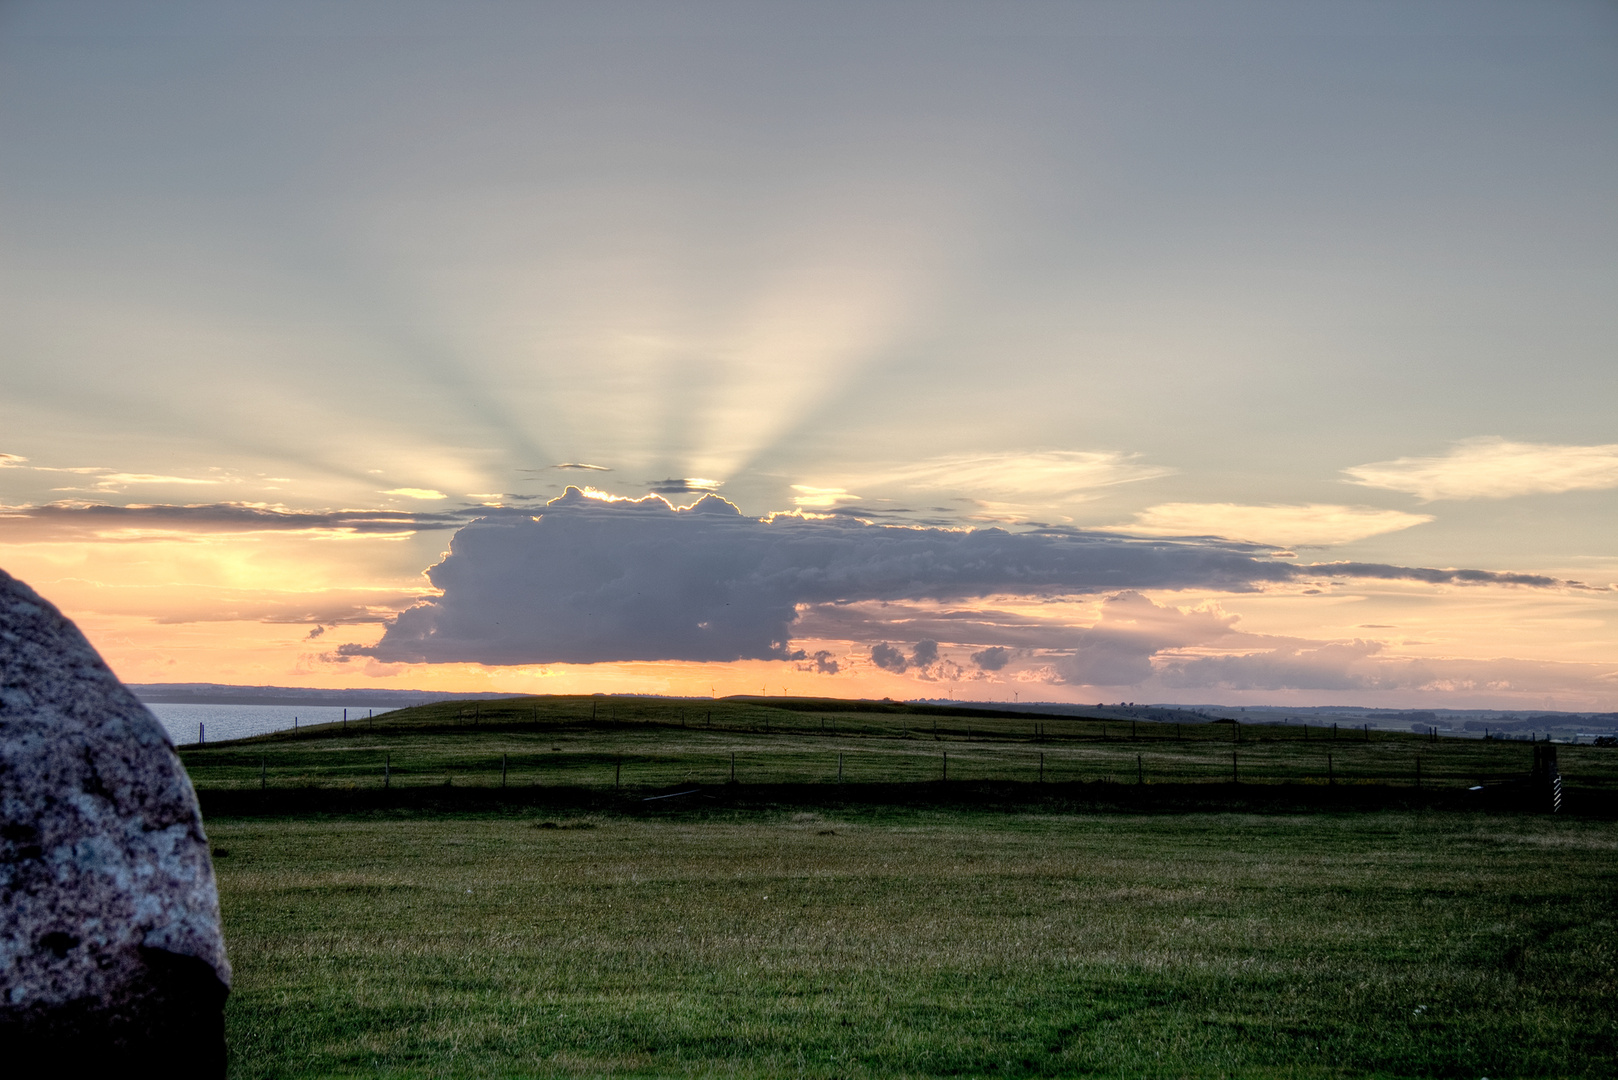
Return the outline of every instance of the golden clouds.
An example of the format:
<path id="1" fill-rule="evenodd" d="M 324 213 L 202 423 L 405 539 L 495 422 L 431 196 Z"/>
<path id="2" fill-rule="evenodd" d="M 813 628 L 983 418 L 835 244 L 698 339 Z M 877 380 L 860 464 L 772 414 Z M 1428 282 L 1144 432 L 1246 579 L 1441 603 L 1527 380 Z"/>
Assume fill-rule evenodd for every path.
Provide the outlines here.
<path id="1" fill-rule="evenodd" d="M 1482 437 L 1458 441 L 1447 454 L 1423 457 L 1404 457 L 1344 469 L 1353 483 L 1408 493 L 1427 501 L 1496 498 L 1618 488 L 1618 444 L 1583 446 L 1510 442 L 1497 437 Z"/>
<path id="2" fill-rule="evenodd" d="M 1211 535 L 1277 546 L 1318 546 L 1343 544 L 1381 534 L 1398 531 L 1434 520 L 1432 516 L 1364 506 L 1321 504 L 1289 505 L 1246 505 L 1231 503 L 1163 503 L 1137 512 L 1134 523 L 1118 529 L 1139 534 L 1167 536 Z"/>

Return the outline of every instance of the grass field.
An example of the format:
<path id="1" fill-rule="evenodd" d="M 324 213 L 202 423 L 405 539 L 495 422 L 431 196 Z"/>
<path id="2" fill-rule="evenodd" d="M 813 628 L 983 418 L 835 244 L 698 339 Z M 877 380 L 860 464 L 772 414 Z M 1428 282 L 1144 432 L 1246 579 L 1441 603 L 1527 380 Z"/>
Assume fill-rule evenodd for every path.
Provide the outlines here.
<path id="1" fill-rule="evenodd" d="M 468 705 L 436 705 L 252 740 L 181 750 L 199 791 L 306 788 L 369 789 L 433 786 L 546 787 L 657 789 L 738 781 L 745 784 L 909 783 L 937 781 L 1170 783 L 1329 784 L 1456 790 L 1527 773 L 1532 756 L 1529 744 L 1453 738 L 1433 742 L 1412 734 L 1279 726 L 1139 723 L 1000 714 L 988 716 L 896 704 L 779 699 L 682 703 L 653 699 L 550 697 Z M 1560 766 L 1569 790 L 1618 797 L 1618 752 L 1590 746 L 1559 746 Z"/>
<path id="2" fill-rule="evenodd" d="M 1039 803 L 903 805 L 735 806 L 702 797 L 642 802 L 700 764 L 746 748 L 766 776 L 836 792 L 827 756 L 871 754 L 870 779 L 890 783 L 900 754 L 979 756 L 984 773 L 1029 750 L 1119 773 L 1149 752 L 1229 755 L 1234 733 L 1211 731 L 1092 736 L 1082 729 L 944 731 L 934 743 L 925 715 L 852 713 L 824 737 L 813 710 L 724 730 L 658 717 L 533 717 L 414 712 L 384 724 L 185 751 L 201 792 L 248 796 L 264 774 L 287 791 L 343 791 L 380 782 L 376 751 L 401 759 L 396 806 L 286 813 L 272 797 L 251 814 L 208 818 L 236 984 L 227 1009 L 233 1076 L 1274 1076 L 1612 1076 L 1618 1069 L 1618 823 L 1595 816 L 1387 810 L 1252 814 L 1054 812 Z M 562 777 L 597 796 L 588 809 L 490 801 L 482 811 L 433 809 L 407 796 L 443 785 L 496 787 L 490 752 L 506 754 L 511 787 Z M 1527 753 L 1527 747 L 1374 738 L 1361 754 L 1454 753 L 1456 781 L 1490 763 L 1464 754 Z M 1275 785 L 1313 783 L 1284 752 L 1315 753 L 1295 731 L 1246 732 L 1237 752 L 1270 753 Z M 614 792 L 612 770 L 621 759 L 647 771 Z M 1601 788 L 1605 757 L 1581 768 Z"/>

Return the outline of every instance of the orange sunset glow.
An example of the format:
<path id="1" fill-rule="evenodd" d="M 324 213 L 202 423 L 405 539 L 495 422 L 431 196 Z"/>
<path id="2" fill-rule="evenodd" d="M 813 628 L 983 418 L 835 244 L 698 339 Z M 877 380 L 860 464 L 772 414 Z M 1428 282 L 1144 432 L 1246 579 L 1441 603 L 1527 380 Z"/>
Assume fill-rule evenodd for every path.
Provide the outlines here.
<path id="1" fill-rule="evenodd" d="M 1365 37 L 1345 7 L 1235 20 L 1169 34 L 1119 13 L 1031 10 L 1004 39 L 965 9 L 932 26 L 869 12 L 852 38 L 806 10 L 666 33 L 581 8 L 469 16 L 451 32 L 385 32 L 360 12 L 335 12 L 320 33 L 288 33 L 276 6 L 187 23 L 112 14 L 92 27 L 45 5 L 21 5 L 0 19 L 4 319 L 0 319 L 0 567 L 61 606 L 128 682 L 533 693 L 800 694 L 864 697 L 1618 710 L 1618 478 L 1612 104 L 1618 91 L 1596 8 L 1490 14 L 1495 54 L 1456 45 L 1442 20 L 1390 15 L 1386 35 Z"/>

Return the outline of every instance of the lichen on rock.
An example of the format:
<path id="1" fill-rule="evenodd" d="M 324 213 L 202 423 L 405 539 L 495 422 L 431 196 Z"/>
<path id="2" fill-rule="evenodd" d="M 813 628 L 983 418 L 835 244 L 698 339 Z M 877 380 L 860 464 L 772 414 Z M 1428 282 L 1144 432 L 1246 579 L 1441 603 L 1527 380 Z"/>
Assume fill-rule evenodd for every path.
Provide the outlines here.
<path id="1" fill-rule="evenodd" d="M 230 983 L 212 865 L 194 790 L 161 723 L 123 686 L 76 627 L 30 588 L 0 571 L 0 1042 L 15 1054 L 39 1056 L 52 1064 L 110 1064 L 128 1073 L 160 1058 L 169 1076 L 224 1075 L 222 1006 Z"/>

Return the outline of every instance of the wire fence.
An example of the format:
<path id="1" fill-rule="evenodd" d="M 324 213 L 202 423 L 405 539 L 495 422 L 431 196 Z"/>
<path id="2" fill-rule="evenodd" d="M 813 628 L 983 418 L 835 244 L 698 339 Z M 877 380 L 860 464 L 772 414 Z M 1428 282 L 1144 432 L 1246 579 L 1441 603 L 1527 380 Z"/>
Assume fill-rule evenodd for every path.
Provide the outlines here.
<path id="1" fill-rule="evenodd" d="M 1469 787 L 1520 779 L 1532 768 L 1523 747 L 1510 754 L 1447 753 L 1448 746 L 1425 752 L 1397 743 L 1302 752 L 1294 745 L 1215 748 L 1207 743 L 1185 747 L 1095 748 L 903 743 L 891 746 L 793 747 L 743 746 L 668 750 L 604 747 L 447 753 L 420 746 L 336 748 L 313 754 L 258 753 L 244 746 L 188 755 L 194 783 L 200 788 L 359 787 L 391 789 L 433 786 L 661 789 L 682 785 L 997 783 L 1228 784 L 1380 785 L 1440 789 Z M 1616 786 L 1603 769 L 1577 777 L 1582 786 Z"/>

